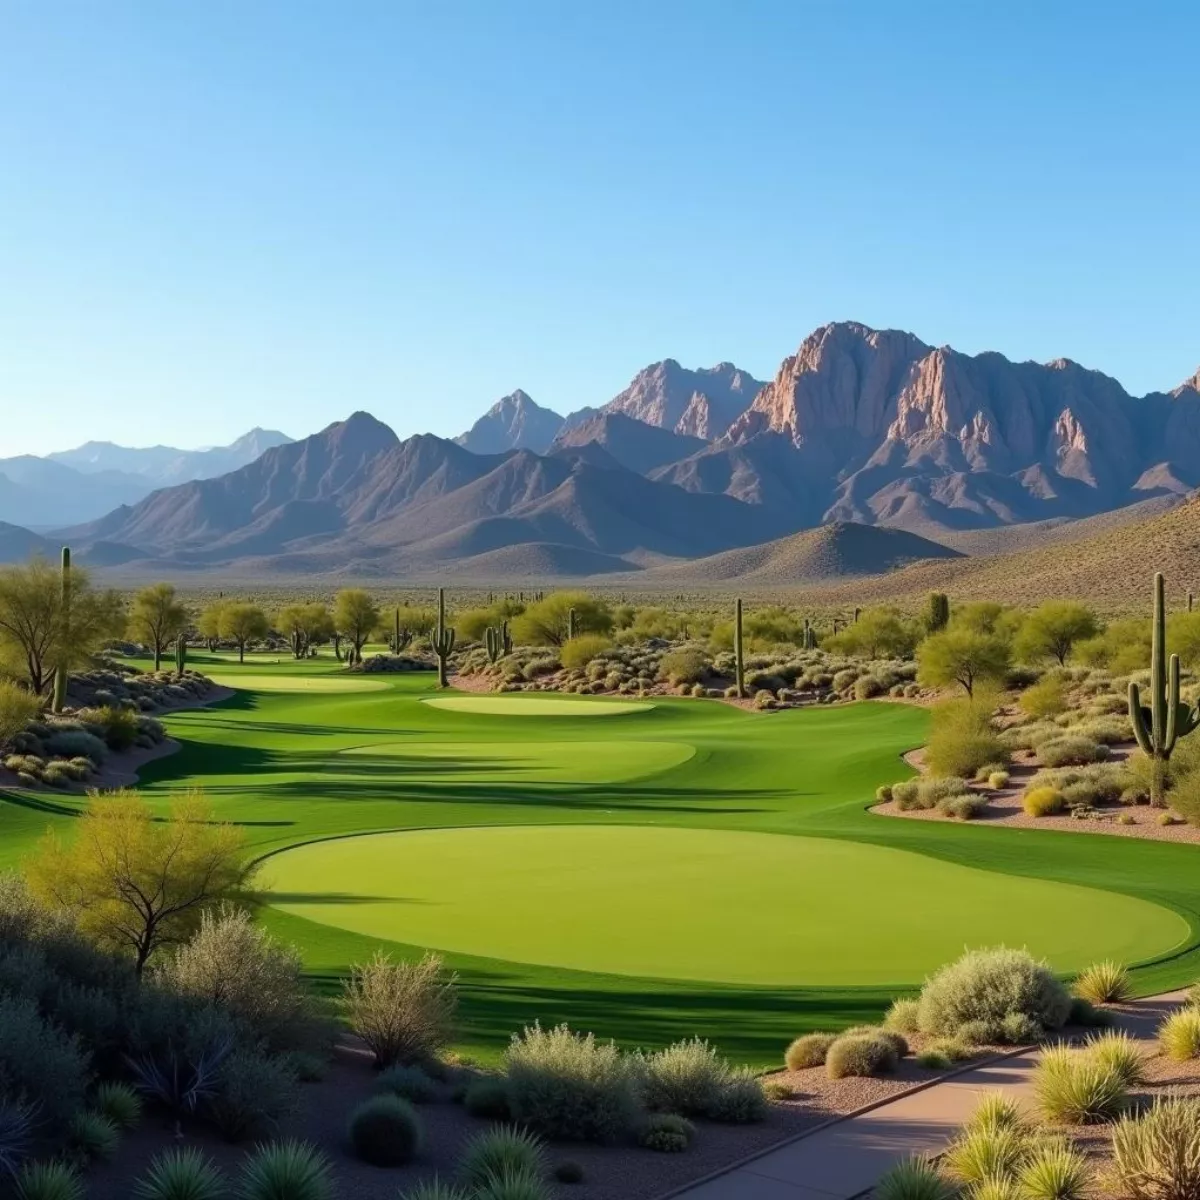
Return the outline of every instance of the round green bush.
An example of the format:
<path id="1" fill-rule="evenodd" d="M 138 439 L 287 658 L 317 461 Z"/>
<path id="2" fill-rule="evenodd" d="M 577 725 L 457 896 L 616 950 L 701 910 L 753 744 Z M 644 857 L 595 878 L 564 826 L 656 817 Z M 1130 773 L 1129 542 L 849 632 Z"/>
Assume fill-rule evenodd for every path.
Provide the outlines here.
<path id="1" fill-rule="evenodd" d="M 374 1166 L 387 1167 L 404 1165 L 413 1159 L 420 1151 L 423 1139 L 423 1130 L 420 1118 L 409 1102 L 395 1095 L 380 1095 L 366 1101 L 352 1113 L 349 1124 L 349 1140 L 357 1157 Z"/>
<path id="2" fill-rule="evenodd" d="M 672 1114 L 661 1113 L 648 1116 L 638 1133 L 638 1144 L 644 1148 L 665 1153 L 677 1153 L 686 1150 L 694 1135 L 694 1126 L 685 1118 Z"/>
<path id="3" fill-rule="evenodd" d="M 919 1001 L 914 998 L 900 998 L 893 1001 L 887 1012 L 884 1021 L 884 1028 L 903 1034 L 916 1033 L 919 1029 L 918 1019 L 919 1013 Z"/>
<path id="4" fill-rule="evenodd" d="M 790 1044 L 785 1053 L 785 1064 L 789 1070 L 797 1071 L 817 1066 L 824 1065 L 829 1049 L 837 1039 L 838 1035 L 823 1033 L 813 1033 L 798 1037 Z"/>
<path id="5" fill-rule="evenodd" d="M 873 1033 L 843 1035 L 830 1047 L 826 1060 L 826 1068 L 829 1078 L 834 1079 L 849 1077 L 874 1077 L 893 1070 L 897 1064 L 898 1057 L 894 1043 L 880 1035 Z"/>
<path id="6" fill-rule="evenodd" d="M 991 1034 L 1004 1038 L 1004 1021 L 1012 1014 L 1021 1014 L 1045 1032 L 1061 1029 L 1071 1011 L 1071 998 L 1066 988 L 1045 963 L 1034 959 L 1028 952 L 1000 947 L 971 951 L 936 972 L 924 985 L 919 1001 L 918 1026 L 925 1034 L 969 1037 L 964 1027 L 981 1022 Z"/>
<path id="7" fill-rule="evenodd" d="M 423 1068 L 415 1066 L 398 1065 L 383 1070 L 376 1079 L 377 1088 L 382 1092 L 398 1096 L 414 1104 L 432 1103 L 437 1097 L 437 1086 Z"/>

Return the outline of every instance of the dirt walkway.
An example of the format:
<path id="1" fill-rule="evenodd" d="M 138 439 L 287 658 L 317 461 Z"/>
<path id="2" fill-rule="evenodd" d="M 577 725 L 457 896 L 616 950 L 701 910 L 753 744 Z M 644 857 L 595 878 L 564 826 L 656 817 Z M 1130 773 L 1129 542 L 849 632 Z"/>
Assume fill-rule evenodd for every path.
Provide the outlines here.
<path id="1" fill-rule="evenodd" d="M 888 1169 L 911 1155 L 935 1156 L 943 1151 L 972 1112 L 983 1092 L 1001 1091 L 1016 1098 L 1029 1097 L 1038 1050 L 1025 1049 L 884 1103 L 861 1114 L 837 1120 L 708 1180 L 668 1194 L 681 1200 L 849 1200 L 871 1189 Z M 1122 1008 L 1115 1025 L 1148 1042 L 1165 1014 L 1184 1000 L 1186 992 L 1178 991 L 1134 1002 Z"/>

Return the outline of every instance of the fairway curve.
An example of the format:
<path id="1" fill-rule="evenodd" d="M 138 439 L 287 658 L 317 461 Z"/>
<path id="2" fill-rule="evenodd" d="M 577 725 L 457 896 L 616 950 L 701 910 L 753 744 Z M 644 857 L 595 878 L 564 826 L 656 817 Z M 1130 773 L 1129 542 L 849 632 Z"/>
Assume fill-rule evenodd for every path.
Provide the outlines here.
<path id="1" fill-rule="evenodd" d="M 310 843 L 279 853 L 265 863 L 265 882 L 277 892 L 281 911 L 366 936 L 508 961 L 621 975 L 722 983 L 798 986 L 913 985 L 968 946 L 999 944 L 1025 946 L 1065 973 L 1106 957 L 1131 963 L 1169 953 L 1186 941 L 1190 929 L 1180 915 L 1150 902 L 1088 887 L 986 871 L 903 850 L 843 840 L 683 827 L 604 825 L 512 825 L 423 830 L 352 837 Z"/>
<path id="2" fill-rule="evenodd" d="M 218 685 L 237 689 L 270 692 L 310 692 L 324 694 L 359 693 L 385 690 L 388 686 L 387 681 L 364 678 L 353 678 L 330 675 L 316 676 L 249 674 L 215 672 L 208 677 Z"/>
<path id="3" fill-rule="evenodd" d="M 428 698 L 422 702 L 432 708 L 480 715 L 573 717 L 616 716 L 649 711 L 655 707 L 654 703 L 589 699 L 572 700 L 564 698 L 539 696 L 524 697 L 486 694 L 482 695 L 462 695 Z"/>
<path id="4" fill-rule="evenodd" d="M 649 776 L 683 764 L 696 755 L 695 747 L 685 742 L 657 741 L 621 741 L 585 742 L 573 739 L 558 741 L 482 742 L 386 742 L 349 748 L 332 759 L 328 770 L 348 775 L 393 772 L 397 785 L 434 782 L 449 786 L 468 783 L 509 787 L 530 784 L 557 785 L 619 783 Z"/>

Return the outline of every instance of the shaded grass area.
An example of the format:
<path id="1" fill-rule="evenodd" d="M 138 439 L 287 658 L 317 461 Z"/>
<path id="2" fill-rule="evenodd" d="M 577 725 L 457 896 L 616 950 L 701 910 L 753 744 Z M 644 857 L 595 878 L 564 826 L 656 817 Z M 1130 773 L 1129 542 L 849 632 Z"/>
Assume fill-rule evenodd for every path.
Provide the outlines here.
<path id="1" fill-rule="evenodd" d="M 543 717 L 443 710 L 420 701 L 435 695 L 431 674 L 380 676 L 386 687 L 371 693 L 245 690 L 213 708 L 178 712 L 167 721 L 182 750 L 143 768 L 144 795 L 163 807 L 179 786 L 203 786 L 220 815 L 243 825 L 256 855 L 318 839 L 389 830 L 518 825 L 643 824 L 801 835 L 893 847 L 982 870 L 1119 892 L 1171 908 L 1189 923 L 1188 945 L 1133 972 L 1142 994 L 1189 982 L 1200 973 L 1196 949 L 1200 920 L 1195 847 L 1087 835 L 891 820 L 866 813 L 876 785 L 911 774 L 899 755 L 924 741 L 927 715 L 917 707 L 871 703 L 759 715 L 708 701 L 657 699 L 653 709 L 610 722 L 561 714 Z M 568 1022 L 629 1044 L 658 1045 L 692 1033 L 711 1038 L 740 1061 L 776 1062 L 784 1044 L 799 1032 L 873 1020 L 901 986 L 812 986 L 796 970 L 794 987 L 737 986 L 534 966 L 451 952 L 463 985 L 463 1047 L 478 1056 L 495 1056 L 513 1031 L 532 1019 Z M 319 986 L 334 990 L 348 964 L 369 957 L 381 942 L 266 906 L 263 920 L 301 948 Z M 14 865 L 49 825 L 65 825 L 80 805 L 75 797 L 9 794 L 0 805 L 0 864 Z M 338 667 L 330 659 L 278 664 L 251 657 L 241 677 L 328 678 Z M 1067 904 L 1045 914 L 1068 931 L 1091 921 L 1086 905 Z M 884 909 L 896 907 L 897 897 L 867 877 L 845 881 Z M 837 927 L 839 904 L 832 896 L 799 918 Z M 359 905 L 378 892 L 367 882 L 334 893 L 340 903 Z M 665 764 L 650 744 L 690 747 L 690 758 Z M 580 937 L 620 939 L 630 930 L 601 923 Z M 655 907 L 638 914 L 639 936 L 655 937 Z M 400 928 L 388 948 L 415 951 Z M 220 674 L 237 677 L 238 667 L 221 660 Z"/>

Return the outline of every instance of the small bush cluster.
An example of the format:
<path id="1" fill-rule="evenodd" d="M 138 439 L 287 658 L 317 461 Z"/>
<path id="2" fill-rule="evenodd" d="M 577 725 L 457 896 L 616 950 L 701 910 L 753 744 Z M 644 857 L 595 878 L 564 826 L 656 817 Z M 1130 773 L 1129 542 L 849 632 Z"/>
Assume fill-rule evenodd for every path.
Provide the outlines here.
<path id="1" fill-rule="evenodd" d="M 1127 1100 L 1127 1083 L 1121 1064 L 1101 1049 L 1091 1048 L 1076 1051 L 1065 1045 L 1055 1045 L 1044 1050 L 1035 1070 L 1033 1084 L 1036 1101 L 1043 1116 L 1051 1122 L 1068 1125 L 1092 1124 L 1113 1119 L 1123 1111 Z"/>

